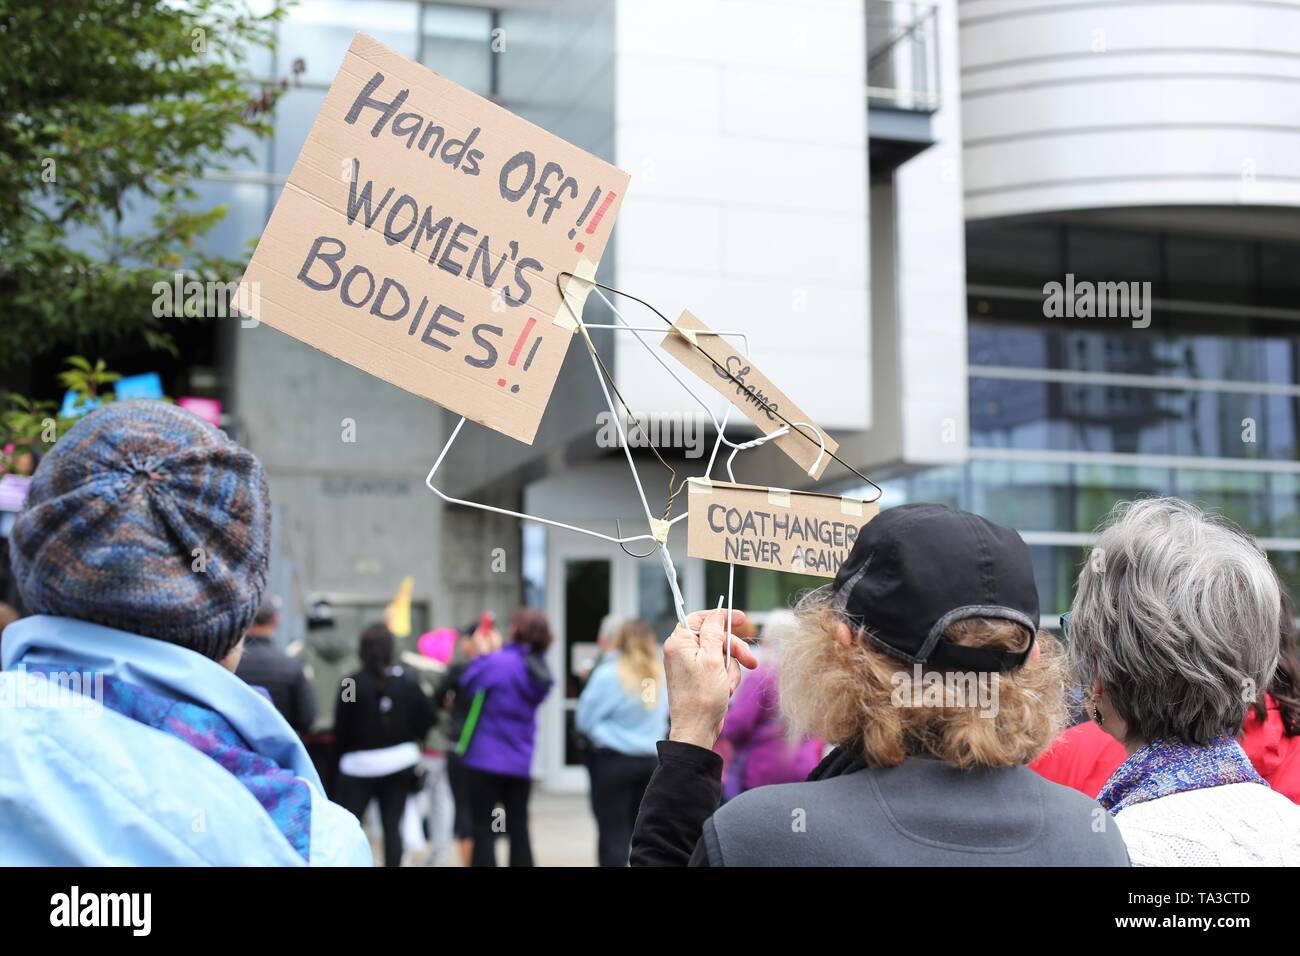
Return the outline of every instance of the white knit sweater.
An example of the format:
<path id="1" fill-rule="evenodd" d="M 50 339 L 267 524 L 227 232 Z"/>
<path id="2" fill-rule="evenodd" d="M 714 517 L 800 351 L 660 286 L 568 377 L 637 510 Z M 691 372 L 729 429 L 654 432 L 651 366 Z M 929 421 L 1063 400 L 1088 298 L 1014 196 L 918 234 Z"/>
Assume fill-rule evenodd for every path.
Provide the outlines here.
<path id="1" fill-rule="evenodd" d="M 1249 865 L 1300 866 L 1300 805 L 1258 783 L 1239 783 L 1181 792 L 1123 808 L 1114 818 L 1119 827 L 1133 866 L 1208 866 Z"/>

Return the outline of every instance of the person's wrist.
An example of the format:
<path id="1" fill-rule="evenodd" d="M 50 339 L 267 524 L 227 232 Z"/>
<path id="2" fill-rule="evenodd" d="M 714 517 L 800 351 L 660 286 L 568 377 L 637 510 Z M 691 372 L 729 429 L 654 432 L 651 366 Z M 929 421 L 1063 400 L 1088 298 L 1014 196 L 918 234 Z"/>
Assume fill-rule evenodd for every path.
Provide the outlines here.
<path id="1" fill-rule="evenodd" d="M 718 737 L 717 729 L 714 725 L 706 727 L 696 722 L 686 722 L 672 721 L 668 738 L 670 741 L 689 744 L 706 749 L 712 749 Z"/>

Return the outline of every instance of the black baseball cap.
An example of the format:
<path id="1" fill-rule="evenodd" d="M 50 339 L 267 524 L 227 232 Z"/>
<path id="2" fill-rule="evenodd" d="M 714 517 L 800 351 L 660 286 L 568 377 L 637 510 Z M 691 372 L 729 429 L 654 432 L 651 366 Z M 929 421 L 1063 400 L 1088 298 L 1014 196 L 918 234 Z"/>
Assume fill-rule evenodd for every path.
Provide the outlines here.
<path id="1" fill-rule="evenodd" d="M 939 670 L 1006 671 L 1023 665 L 1032 651 L 1039 620 L 1039 603 L 1028 547 L 1016 532 L 977 515 L 934 503 L 912 503 L 888 509 L 863 526 L 850 553 L 831 585 L 834 605 L 849 621 L 865 626 L 871 642 L 890 655 Z M 1004 619 L 1024 626 L 1032 636 L 1030 646 L 1023 652 L 955 645 L 942 636 L 954 622 L 973 617 Z"/>

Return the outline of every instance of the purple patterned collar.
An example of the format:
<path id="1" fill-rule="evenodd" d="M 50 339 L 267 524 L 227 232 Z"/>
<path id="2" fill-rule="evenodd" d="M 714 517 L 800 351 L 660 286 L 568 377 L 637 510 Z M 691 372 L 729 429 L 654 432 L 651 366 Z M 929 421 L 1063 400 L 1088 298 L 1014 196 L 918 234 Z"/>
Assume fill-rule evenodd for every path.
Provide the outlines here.
<path id="1" fill-rule="evenodd" d="M 306 862 L 310 863 L 312 796 L 308 784 L 270 758 L 254 750 L 222 715 L 198 703 L 177 699 L 112 675 L 82 667 L 79 671 L 87 676 L 87 686 L 102 688 L 101 704 L 108 709 L 177 738 L 209 757 L 235 777 L 258 801 L 285 838 Z M 52 674 L 58 669 L 48 664 L 36 664 L 26 669 L 31 673 Z"/>
<path id="2" fill-rule="evenodd" d="M 1225 736 L 1217 739 L 1208 747 L 1193 745 L 1176 740 L 1155 740 L 1139 749 L 1115 771 L 1098 796 L 1098 801 L 1113 815 L 1128 807 L 1175 793 L 1238 783 L 1257 783 L 1269 786 L 1259 775 L 1234 737 Z"/>

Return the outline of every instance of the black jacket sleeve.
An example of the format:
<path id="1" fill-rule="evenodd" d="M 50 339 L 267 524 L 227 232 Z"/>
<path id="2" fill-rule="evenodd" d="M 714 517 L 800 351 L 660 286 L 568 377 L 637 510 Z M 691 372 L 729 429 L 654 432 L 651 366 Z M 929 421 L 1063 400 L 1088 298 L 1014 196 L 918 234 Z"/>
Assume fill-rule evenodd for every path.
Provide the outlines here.
<path id="1" fill-rule="evenodd" d="M 709 862 L 701 839 L 705 823 L 719 805 L 721 793 L 722 757 L 712 751 L 692 745 L 661 740 L 657 745 L 659 762 L 643 797 L 633 833 L 630 860 L 631 866 L 708 866 Z"/>

